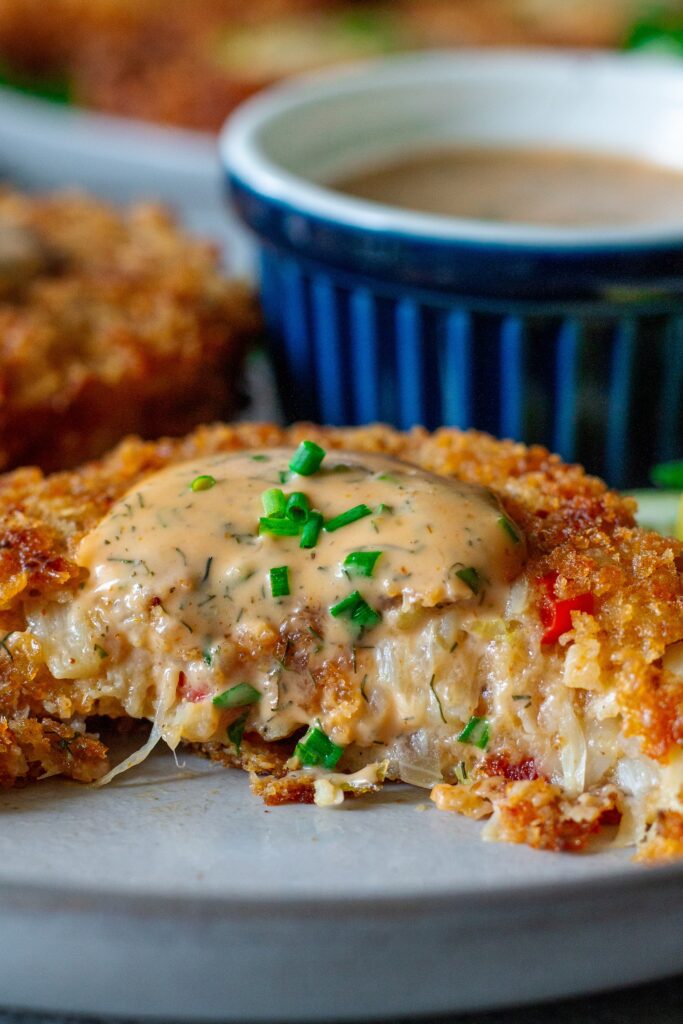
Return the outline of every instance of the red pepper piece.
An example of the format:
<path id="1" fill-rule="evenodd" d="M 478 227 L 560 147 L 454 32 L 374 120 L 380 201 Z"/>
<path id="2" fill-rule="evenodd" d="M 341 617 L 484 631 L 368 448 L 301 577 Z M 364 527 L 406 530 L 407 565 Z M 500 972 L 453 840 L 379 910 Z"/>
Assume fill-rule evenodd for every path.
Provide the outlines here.
<path id="1" fill-rule="evenodd" d="M 537 581 L 545 588 L 547 594 L 541 602 L 540 611 L 541 622 L 546 628 L 541 640 L 542 644 L 553 644 L 565 633 L 572 629 L 572 623 L 571 612 L 576 611 L 593 614 L 594 610 L 594 596 L 589 592 L 583 593 L 571 598 L 563 599 L 557 599 L 554 594 L 554 586 L 559 574 L 552 572 Z"/>

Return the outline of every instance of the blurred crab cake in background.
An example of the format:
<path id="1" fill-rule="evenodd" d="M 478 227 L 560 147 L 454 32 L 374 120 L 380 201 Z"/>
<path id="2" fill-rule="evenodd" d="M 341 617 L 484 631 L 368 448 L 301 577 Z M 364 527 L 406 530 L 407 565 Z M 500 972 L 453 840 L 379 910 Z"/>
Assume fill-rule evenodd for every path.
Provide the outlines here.
<path id="1" fill-rule="evenodd" d="M 6 189 L 0 193 L 0 469 L 31 462 L 47 469 L 66 468 L 99 455 L 128 432 L 148 437 L 183 433 L 199 423 L 236 414 L 241 402 L 240 377 L 245 349 L 259 329 L 259 318 L 247 287 L 224 279 L 215 248 L 184 235 L 161 208 L 144 204 L 120 213 L 103 203 L 76 193 L 34 199 Z"/>
<path id="2" fill-rule="evenodd" d="M 255 91 L 294 74 L 397 52 L 444 47 L 542 45 L 585 47 L 619 47 L 627 40 L 630 25 L 651 7 L 642 0 L 604 0 L 600 5 L 580 0 L 558 4 L 549 0 L 308 0 L 255 0 L 248 4 L 230 0 L 60 0 L 4 0 L 0 7 L 0 78 L 45 95 L 118 114 L 201 129 L 217 130 L 235 105 Z M 677 0 L 665 0 L 658 7 L 676 9 Z"/>

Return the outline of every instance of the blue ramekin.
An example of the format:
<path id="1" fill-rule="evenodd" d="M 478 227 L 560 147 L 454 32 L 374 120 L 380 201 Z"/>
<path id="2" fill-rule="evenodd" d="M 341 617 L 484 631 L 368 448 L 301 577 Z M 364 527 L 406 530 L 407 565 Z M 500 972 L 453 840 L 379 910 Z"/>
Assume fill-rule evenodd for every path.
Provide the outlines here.
<path id="1" fill-rule="evenodd" d="M 325 184 L 375 160 L 445 145 L 579 149 L 646 159 L 683 170 L 683 65 L 620 56 L 492 51 L 401 57 L 304 79 L 263 93 L 238 110 L 225 127 L 220 146 L 233 203 L 260 242 L 261 291 L 287 416 L 350 424 L 381 420 L 403 428 L 449 424 L 545 444 L 621 486 L 643 484 L 651 463 L 683 454 L 683 207 L 666 224 L 615 228 L 557 228 L 491 223 L 421 214 L 341 195 Z"/>

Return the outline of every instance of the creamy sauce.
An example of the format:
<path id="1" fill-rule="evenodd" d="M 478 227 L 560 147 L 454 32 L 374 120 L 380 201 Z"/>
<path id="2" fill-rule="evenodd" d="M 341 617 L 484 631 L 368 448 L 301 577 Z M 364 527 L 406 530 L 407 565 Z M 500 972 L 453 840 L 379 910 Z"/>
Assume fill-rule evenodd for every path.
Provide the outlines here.
<path id="1" fill-rule="evenodd" d="M 526 547 L 518 528 L 504 518 L 497 500 L 485 489 L 446 479 L 382 456 L 330 453 L 314 476 L 285 475 L 293 453 L 284 449 L 216 456 L 175 465 L 151 476 L 125 496 L 81 543 L 76 560 L 90 572 L 86 583 L 69 605 L 28 607 L 28 617 L 55 677 L 82 680 L 84 693 L 120 703 L 130 715 L 155 719 L 166 741 L 225 739 L 225 729 L 244 709 L 220 710 L 211 698 L 242 682 L 258 690 L 258 700 L 247 707 L 249 726 L 268 739 L 282 738 L 303 725 L 318 722 L 337 744 L 383 745 L 430 724 L 439 729 L 450 716 L 450 730 L 467 721 L 479 699 L 473 676 L 482 650 L 474 625 L 503 615 L 513 578 L 521 571 Z M 259 534 L 263 492 L 271 488 L 304 493 L 326 522 L 362 502 L 372 513 L 333 532 L 322 530 L 315 548 L 302 549 L 299 537 Z M 356 590 L 379 618 L 364 628 L 329 610 Z M 351 552 L 380 552 L 371 576 L 356 576 L 344 563 Z M 270 569 L 288 566 L 290 595 L 273 598 Z M 193 491 L 190 484 L 201 475 L 216 481 L 206 490 Z"/>
<path id="2" fill-rule="evenodd" d="M 355 173 L 333 184 L 334 189 L 360 198 L 422 212 L 499 222 L 574 227 L 597 225 L 666 224 L 683 222 L 683 173 L 643 161 L 578 151 L 519 149 L 460 149 L 452 148 L 408 156 Z"/>

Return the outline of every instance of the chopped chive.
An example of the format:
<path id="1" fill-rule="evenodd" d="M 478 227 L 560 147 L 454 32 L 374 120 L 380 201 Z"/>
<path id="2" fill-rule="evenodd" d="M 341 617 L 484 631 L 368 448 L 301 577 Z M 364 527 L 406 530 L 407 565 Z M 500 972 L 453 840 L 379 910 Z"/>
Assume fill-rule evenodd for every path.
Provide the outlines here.
<path id="1" fill-rule="evenodd" d="M 290 595 L 289 574 L 289 566 L 275 567 L 270 569 L 269 575 L 272 597 L 276 598 Z"/>
<path id="2" fill-rule="evenodd" d="M 304 525 L 301 534 L 300 548 L 312 548 L 316 546 L 323 524 L 323 518 L 320 512 L 316 511 L 312 511 Z"/>
<path id="3" fill-rule="evenodd" d="M 227 732 L 228 738 L 235 746 L 237 754 L 240 753 L 242 741 L 248 716 L 248 712 L 244 712 L 228 727 Z"/>
<path id="4" fill-rule="evenodd" d="M 466 725 L 462 731 L 457 737 L 458 741 L 471 744 L 483 750 L 487 747 L 489 740 L 489 724 L 486 718 L 473 716 Z"/>
<path id="5" fill-rule="evenodd" d="M 468 567 L 456 571 L 456 576 L 464 582 L 475 595 L 480 592 L 482 581 L 480 576 L 476 569 L 472 567 Z"/>
<path id="6" fill-rule="evenodd" d="M 678 461 L 668 462 L 656 465 L 652 469 L 650 475 L 652 481 L 656 486 L 671 489 L 683 489 L 683 459 Z"/>
<path id="7" fill-rule="evenodd" d="M 199 475 L 190 483 L 190 489 L 194 492 L 205 491 L 211 489 L 216 485 L 216 481 L 214 477 L 210 475 Z"/>
<path id="8" fill-rule="evenodd" d="M 366 504 L 360 504 L 351 508 L 328 521 L 324 525 L 325 532 L 332 532 L 372 514 L 372 510 Z"/>
<path id="9" fill-rule="evenodd" d="M 304 737 L 296 744 L 295 754 L 304 765 L 314 766 L 321 765 L 332 770 L 337 764 L 343 753 L 344 748 L 336 744 L 318 727 L 310 727 Z"/>
<path id="10" fill-rule="evenodd" d="M 259 534 L 269 534 L 275 536 L 298 536 L 301 530 L 301 525 L 291 520 L 285 518 L 263 517 L 259 521 Z"/>
<path id="11" fill-rule="evenodd" d="M 347 617 L 352 624 L 362 629 L 372 628 L 381 621 L 381 615 L 370 606 L 363 598 L 359 591 L 354 591 L 335 605 L 330 607 L 330 614 L 334 617 Z"/>
<path id="12" fill-rule="evenodd" d="M 515 545 L 519 544 L 521 542 L 521 538 L 511 521 L 505 516 L 501 516 L 498 520 L 499 524 L 508 535 Z"/>
<path id="13" fill-rule="evenodd" d="M 95 652 L 97 653 L 102 660 L 109 656 L 108 651 L 101 646 L 95 643 L 94 648 Z"/>
<path id="14" fill-rule="evenodd" d="M 212 699 L 212 704 L 220 709 L 231 709 L 239 707 L 244 707 L 258 702 L 261 697 L 261 693 L 248 683 L 240 683 L 230 688 Z"/>
<path id="15" fill-rule="evenodd" d="M 430 681 L 429 686 L 436 700 L 441 718 L 445 725 L 447 721 L 443 711 L 441 701 L 436 691 L 435 686 L 435 675 L 433 674 Z"/>
<path id="16" fill-rule="evenodd" d="M 296 522 L 303 523 L 307 520 L 310 512 L 310 502 L 307 496 L 301 492 L 293 492 L 286 501 L 286 514 L 288 518 Z"/>
<path id="17" fill-rule="evenodd" d="M 286 509 L 286 499 L 284 494 L 280 488 L 271 488 L 264 491 L 261 496 L 263 508 L 266 517 L 283 517 Z"/>
<path id="18" fill-rule="evenodd" d="M 353 551 L 344 560 L 344 568 L 348 571 L 349 575 L 372 577 L 375 565 L 382 553 L 381 551 Z"/>
<path id="19" fill-rule="evenodd" d="M 293 472 L 299 475 L 309 476 L 318 471 L 326 453 L 322 448 L 313 442 L 305 440 L 299 446 L 289 464 L 289 469 Z"/>

